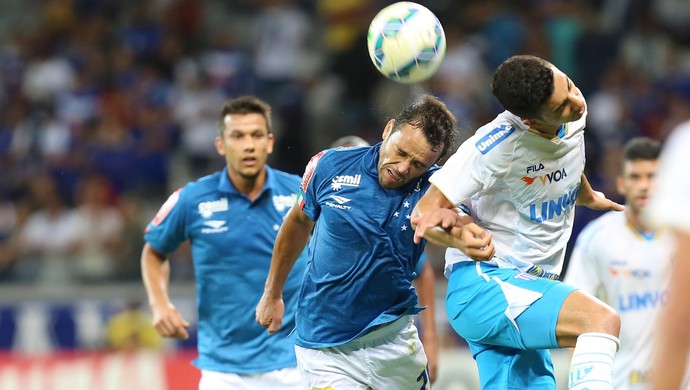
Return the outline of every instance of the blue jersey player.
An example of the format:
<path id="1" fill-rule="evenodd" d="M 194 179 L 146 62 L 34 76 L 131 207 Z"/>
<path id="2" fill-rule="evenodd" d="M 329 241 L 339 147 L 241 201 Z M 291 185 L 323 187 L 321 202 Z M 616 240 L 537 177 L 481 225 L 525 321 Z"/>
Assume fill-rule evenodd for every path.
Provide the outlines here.
<path id="1" fill-rule="evenodd" d="M 283 299 L 285 279 L 294 273 L 293 264 L 306 244 L 313 229 L 313 236 L 309 244 L 309 263 L 299 297 L 296 330 L 296 346 L 298 365 L 305 388 L 362 389 L 428 389 L 427 359 L 410 315 L 421 312 L 412 283 L 415 267 L 425 247 L 414 244 L 410 216 L 412 209 L 428 186 L 428 179 L 436 163 L 450 147 L 455 133 L 455 120 L 444 104 L 427 94 L 406 107 L 384 127 L 382 142 L 370 147 L 328 149 L 314 156 L 307 166 L 300 188 L 300 200 L 290 211 L 277 238 L 272 262 L 262 298 L 256 310 L 257 321 L 268 328 L 269 333 L 279 332 L 283 321 Z"/>
<path id="2" fill-rule="evenodd" d="M 247 96 L 230 100 L 224 105 L 220 118 L 220 133 L 215 142 L 216 150 L 226 159 L 226 168 L 187 185 L 173 194 L 146 228 L 144 249 L 142 255 L 142 272 L 154 318 L 154 325 L 160 334 L 167 337 L 188 338 L 187 323 L 168 297 L 169 255 L 185 240 L 190 240 L 196 280 L 198 313 L 198 358 L 194 361 L 202 373 L 199 389 L 204 390 L 229 389 L 301 389 L 294 348 L 294 341 L 287 336 L 294 326 L 297 295 L 307 257 L 296 253 L 295 270 L 287 280 L 285 290 L 285 327 L 270 338 L 246 308 L 256 305 L 263 290 L 263 284 L 269 269 L 274 241 L 286 214 L 296 199 L 300 181 L 298 176 L 271 169 L 265 161 L 272 151 L 274 139 L 271 133 L 270 106 L 255 97 Z"/>
<path id="3" fill-rule="evenodd" d="M 446 299 L 447 312 L 452 326 L 468 342 L 479 368 L 480 381 L 483 389 L 556 389 L 549 348 L 575 347 L 570 368 L 569 389 L 612 389 L 614 355 L 619 347 L 620 318 L 614 309 L 590 295 L 556 280 L 562 268 L 566 245 L 572 229 L 574 206 L 580 204 L 596 209 L 623 210 L 621 206 L 594 192 L 584 176 L 584 129 L 587 110 L 584 98 L 571 79 L 547 61 L 533 56 L 515 56 L 504 61 L 494 74 L 492 86 L 494 95 L 506 110 L 468 139 L 430 179 L 432 186 L 418 204 L 413 217 L 416 228 L 415 240 L 425 237 L 440 244 L 456 246 L 444 240 L 454 235 L 444 233 L 459 218 L 454 209 L 466 203 L 480 226 L 491 234 L 495 254 L 490 261 L 476 262 L 472 251 L 450 248 L 446 254 L 446 274 L 449 280 Z"/>
<path id="4" fill-rule="evenodd" d="M 415 278 L 413 282 L 416 292 L 419 298 L 419 304 L 427 308 L 420 314 L 421 332 L 421 339 L 428 361 L 428 365 L 429 377 L 432 383 L 435 381 L 438 369 L 438 337 L 435 316 L 435 289 L 436 277 L 433 269 L 428 260 L 427 254 L 425 252 L 420 258 L 415 268 Z M 352 147 L 371 146 L 366 140 L 354 135 L 350 135 L 339 138 L 330 145 L 331 148 L 340 147 Z"/>

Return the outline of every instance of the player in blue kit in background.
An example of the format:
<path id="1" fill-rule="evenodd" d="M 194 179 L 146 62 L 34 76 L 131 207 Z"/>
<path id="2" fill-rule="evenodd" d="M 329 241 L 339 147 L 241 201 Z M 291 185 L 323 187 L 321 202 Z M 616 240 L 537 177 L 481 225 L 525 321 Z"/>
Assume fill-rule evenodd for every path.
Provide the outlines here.
<path id="1" fill-rule="evenodd" d="M 272 333 L 280 331 L 283 317 L 283 294 L 285 278 L 294 273 L 293 264 L 313 233 L 309 246 L 309 263 L 299 298 L 295 341 L 299 368 L 305 388 L 362 389 L 428 389 L 427 359 L 410 316 L 421 312 L 412 282 L 415 267 L 425 245 L 414 245 L 409 213 L 428 186 L 427 179 L 436 168 L 434 164 L 448 151 L 456 134 L 455 119 L 443 103 L 431 96 L 424 95 L 404 109 L 384 127 L 382 142 L 370 147 L 329 149 L 314 156 L 307 165 L 300 189 L 300 200 L 290 211 L 277 238 L 272 262 L 262 298 L 256 309 L 256 319 Z M 479 247 L 487 244 L 481 240 L 475 240 Z"/>
<path id="2" fill-rule="evenodd" d="M 641 137 L 629 140 L 624 149 L 620 173 L 617 179 L 618 192 L 626 198 L 626 209 L 625 213 L 609 212 L 588 224 L 579 235 L 568 266 L 565 282 L 599 297 L 618 311 L 621 317 L 621 329 L 620 333 L 621 347 L 614 364 L 614 388 L 622 390 L 649 389 L 648 377 L 652 355 L 653 337 L 657 329 L 655 322 L 667 297 L 668 281 L 671 269 L 671 255 L 673 248 L 673 241 L 669 232 L 663 229 L 655 229 L 643 220 L 642 215 L 653 193 L 661 146 L 657 141 Z"/>
<path id="3" fill-rule="evenodd" d="M 566 244 L 571 234 L 575 203 L 602 210 L 624 210 L 621 206 L 594 192 L 584 176 L 584 129 L 587 110 L 585 100 L 570 78 L 547 61 L 533 56 L 514 56 L 503 62 L 493 76 L 492 93 L 506 110 L 468 139 L 430 179 L 431 187 L 417 205 L 412 220 L 416 228 L 415 241 L 425 237 L 435 243 L 451 247 L 446 252 L 446 275 L 449 280 L 446 298 L 447 313 L 452 326 L 468 342 L 478 366 L 481 384 L 484 389 L 556 389 L 549 348 L 575 347 L 570 369 L 569 389 L 611 389 L 613 359 L 619 345 L 620 318 L 612 308 L 592 296 L 556 280 L 562 268 Z M 466 204 L 480 226 L 491 234 L 496 253 L 490 261 L 476 263 L 477 257 L 448 241 L 462 236 L 452 228 L 460 218 L 457 209 Z"/>
<path id="4" fill-rule="evenodd" d="M 200 390 L 235 389 L 302 389 L 297 368 L 293 340 L 287 337 L 294 327 L 297 294 L 306 264 L 306 254 L 295 253 L 295 268 L 285 284 L 285 326 L 271 337 L 255 321 L 253 313 L 247 310 L 259 301 L 270 265 L 274 241 L 287 212 L 296 201 L 300 178 L 271 168 L 265 162 L 272 151 L 274 140 L 271 130 L 271 110 L 269 105 L 256 97 L 246 96 L 226 101 L 220 116 L 220 132 L 215 141 L 217 152 L 225 157 L 226 165 L 224 169 L 189 184 L 172 194 L 146 229 L 142 260 L 143 278 L 154 317 L 154 326 L 162 336 L 187 339 L 188 324 L 173 305 L 168 294 L 169 263 L 168 257 L 184 240 L 190 240 L 195 271 L 199 323 L 198 336 L 199 357 L 194 362 L 201 370 Z"/>
<path id="5" fill-rule="evenodd" d="M 421 331 L 421 338 L 425 353 L 428 360 L 429 376 L 432 383 L 436 380 L 438 365 L 439 344 L 435 315 L 436 315 L 435 304 L 435 290 L 436 278 L 435 273 L 428 260 L 426 250 L 420 258 L 415 268 L 414 272 L 416 276 L 413 281 L 419 300 L 419 305 L 427 308 L 420 313 Z M 331 148 L 340 147 L 368 147 L 371 145 L 367 141 L 358 136 L 352 135 L 339 138 L 330 145 Z"/>

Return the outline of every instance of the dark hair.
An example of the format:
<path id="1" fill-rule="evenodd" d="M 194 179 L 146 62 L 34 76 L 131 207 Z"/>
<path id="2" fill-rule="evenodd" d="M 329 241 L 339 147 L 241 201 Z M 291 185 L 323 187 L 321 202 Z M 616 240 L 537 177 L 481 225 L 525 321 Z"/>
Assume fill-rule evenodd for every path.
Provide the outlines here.
<path id="1" fill-rule="evenodd" d="M 271 133 L 272 126 L 271 113 L 271 106 L 266 102 L 254 96 L 247 95 L 228 100 L 225 103 L 221 112 L 219 127 L 221 136 L 225 128 L 224 121 L 225 116 L 230 114 L 233 115 L 243 115 L 255 113 L 263 116 L 266 120 L 268 133 Z"/>
<path id="2" fill-rule="evenodd" d="M 628 141 L 625 145 L 623 152 L 623 163 L 639 160 L 658 160 L 661 152 L 661 143 L 648 137 L 635 137 Z M 622 171 L 623 166 L 621 168 Z"/>
<path id="3" fill-rule="evenodd" d="M 448 109 L 445 104 L 433 96 L 425 94 L 417 98 L 410 104 L 405 107 L 395 118 L 395 124 L 393 131 L 401 129 L 403 124 L 407 123 L 422 130 L 428 142 L 434 151 L 441 149 L 441 157 L 445 156 L 449 149 L 453 145 L 457 132 L 456 127 L 456 120 L 454 116 Z"/>
<path id="4" fill-rule="evenodd" d="M 523 119 L 534 119 L 542 117 L 540 111 L 552 94 L 554 89 L 552 64 L 536 56 L 526 55 L 519 55 L 508 58 L 499 66 L 493 76 L 492 85 L 492 92 L 502 106 L 507 110 Z"/>

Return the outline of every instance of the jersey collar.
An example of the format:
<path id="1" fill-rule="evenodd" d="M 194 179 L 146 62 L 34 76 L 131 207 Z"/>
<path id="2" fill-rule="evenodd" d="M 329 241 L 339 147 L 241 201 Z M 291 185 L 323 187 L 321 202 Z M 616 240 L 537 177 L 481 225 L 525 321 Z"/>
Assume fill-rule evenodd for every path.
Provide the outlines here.
<path id="1" fill-rule="evenodd" d="M 238 191 L 231 182 L 229 178 L 228 172 L 228 168 L 226 166 L 223 170 L 219 180 L 218 189 L 221 192 L 232 194 L 237 196 L 241 196 L 246 197 L 246 195 Z M 268 165 L 265 166 L 266 172 L 266 180 L 264 186 L 256 200 L 260 199 L 264 194 L 275 187 L 275 180 L 274 176 L 273 171 Z"/>

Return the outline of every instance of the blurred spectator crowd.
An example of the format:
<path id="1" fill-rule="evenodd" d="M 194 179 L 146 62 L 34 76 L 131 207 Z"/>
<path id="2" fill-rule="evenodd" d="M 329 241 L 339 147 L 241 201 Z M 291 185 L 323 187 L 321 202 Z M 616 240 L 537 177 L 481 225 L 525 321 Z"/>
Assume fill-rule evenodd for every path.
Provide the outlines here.
<path id="1" fill-rule="evenodd" d="M 392 1 L 346 0 L 3 0 L 0 6 L 0 282 L 66 284 L 138 279 L 143 227 L 170 192 L 191 180 L 221 167 L 223 160 L 216 157 L 212 142 L 217 133 L 217 116 L 225 97 L 254 93 L 273 104 L 277 145 L 270 164 L 299 175 L 308 158 L 342 135 L 356 134 L 375 144 L 385 122 L 412 94 L 425 90 L 442 98 L 458 118 L 464 138 L 500 110 L 490 93 L 490 76 L 497 65 L 509 55 L 527 53 L 543 56 L 572 77 L 588 100 L 587 172 L 594 186 L 613 197 L 621 144 L 638 134 L 664 140 L 673 126 L 690 117 L 690 3 L 686 0 L 525 0 L 420 0 L 441 18 L 447 38 L 447 55 L 437 75 L 422 86 L 402 86 L 386 80 L 375 71 L 365 47 L 368 24 L 378 10 Z M 189 255 L 182 249 L 173 267 L 173 278 L 190 279 Z M 594 216 L 581 209 L 577 215 L 579 227 Z"/>

